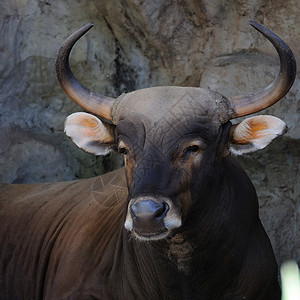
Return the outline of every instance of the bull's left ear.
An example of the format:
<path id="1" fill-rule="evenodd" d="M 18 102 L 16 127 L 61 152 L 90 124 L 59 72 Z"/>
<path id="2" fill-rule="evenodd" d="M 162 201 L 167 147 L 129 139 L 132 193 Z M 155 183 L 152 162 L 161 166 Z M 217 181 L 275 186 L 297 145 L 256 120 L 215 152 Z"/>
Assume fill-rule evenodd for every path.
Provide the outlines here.
<path id="1" fill-rule="evenodd" d="M 87 152 L 97 155 L 105 155 L 114 149 L 115 144 L 114 131 L 114 125 L 105 124 L 100 120 L 96 117 L 90 114 L 82 112 L 78 112 L 72 114 L 68 116 L 65 122 L 65 131 L 66 135 L 70 137 L 77 146 L 81 148 Z"/>
<path id="2" fill-rule="evenodd" d="M 236 155 L 240 155 L 253 152 L 262 149 L 272 142 L 272 140 L 281 135 L 285 133 L 287 129 L 286 123 L 276 117 L 265 115 L 261 115 L 248 118 L 244 120 L 240 123 L 236 125 L 232 128 L 231 138 L 229 148 L 230 152 Z"/>

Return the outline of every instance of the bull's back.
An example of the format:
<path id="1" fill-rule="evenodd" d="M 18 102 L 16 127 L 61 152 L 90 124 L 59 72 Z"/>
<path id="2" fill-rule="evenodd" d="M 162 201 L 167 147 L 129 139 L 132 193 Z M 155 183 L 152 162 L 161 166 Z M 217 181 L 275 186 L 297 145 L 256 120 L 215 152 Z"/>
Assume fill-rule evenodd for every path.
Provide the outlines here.
<path id="1" fill-rule="evenodd" d="M 98 229 L 114 211 L 116 227 L 121 222 L 124 203 L 127 196 L 126 183 L 123 168 L 100 177 L 76 181 L 57 183 L 18 185 L 0 184 L 0 293 L 1 299 L 38 299 L 43 297 L 55 280 L 56 272 L 62 269 L 63 263 L 62 258 L 73 249 L 80 248 L 80 244 L 96 225 Z M 105 235 L 105 232 L 100 232 L 99 235 Z M 59 277 L 65 276 L 61 273 Z"/>

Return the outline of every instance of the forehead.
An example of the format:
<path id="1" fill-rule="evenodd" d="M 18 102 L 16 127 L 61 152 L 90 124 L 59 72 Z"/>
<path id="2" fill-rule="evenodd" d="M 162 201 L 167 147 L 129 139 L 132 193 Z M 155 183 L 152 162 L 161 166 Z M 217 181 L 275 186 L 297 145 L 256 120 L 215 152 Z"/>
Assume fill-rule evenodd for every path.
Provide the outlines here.
<path id="1" fill-rule="evenodd" d="M 210 143 L 214 138 L 218 129 L 211 125 L 207 116 L 196 120 L 181 120 L 177 122 L 169 123 L 164 119 L 160 121 L 152 126 L 149 125 L 153 122 L 145 122 L 138 120 L 121 119 L 117 126 L 117 130 L 118 138 L 127 144 L 129 143 L 134 150 L 137 151 L 148 149 L 155 150 L 162 154 L 175 150 L 173 148 L 179 148 L 192 140 L 200 140 L 205 143 Z"/>
<path id="2" fill-rule="evenodd" d="M 229 119 L 232 111 L 228 100 L 220 94 L 207 89 L 184 87 L 157 87 L 139 90 L 126 94 L 121 95 L 114 104 L 112 113 L 114 123 L 118 124 L 120 120 L 127 120 L 133 122 L 142 122 L 146 128 L 151 128 L 159 126 L 172 126 L 175 124 L 185 123 L 190 120 L 202 120 L 210 123 L 215 127 L 219 127 L 221 123 L 226 123 Z"/>

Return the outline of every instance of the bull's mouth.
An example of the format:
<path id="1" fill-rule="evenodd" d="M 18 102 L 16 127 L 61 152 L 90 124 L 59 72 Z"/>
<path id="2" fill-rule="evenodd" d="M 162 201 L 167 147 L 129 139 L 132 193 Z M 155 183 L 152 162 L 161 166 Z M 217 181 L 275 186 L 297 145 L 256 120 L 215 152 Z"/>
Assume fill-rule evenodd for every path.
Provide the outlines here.
<path id="1" fill-rule="evenodd" d="M 131 233 L 133 234 L 133 236 L 141 240 L 158 240 L 166 238 L 170 233 L 170 229 L 169 231 L 164 225 L 164 221 L 158 222 L 153 222 L 155 221 L 148 223 L 143 222 L 139 222 L 133 218 L 132 217 L 133 221 Z"/>
<path id="2" fill-rule="evenodd" d="M 140 233 L 134 230 L 131 231 L 134 237 L 140 240 L 146 241 L 150 241 L 161 240 L 166 238 L 170 235 L 170 231 L 166 229 L 165 231 L 158 233 Z"/>

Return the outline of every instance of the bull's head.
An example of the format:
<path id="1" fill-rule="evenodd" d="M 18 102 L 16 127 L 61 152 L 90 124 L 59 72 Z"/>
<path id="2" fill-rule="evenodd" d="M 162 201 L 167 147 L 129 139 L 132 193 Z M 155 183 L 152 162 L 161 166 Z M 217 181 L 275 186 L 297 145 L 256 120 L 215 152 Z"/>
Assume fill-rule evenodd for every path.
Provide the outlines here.
<path id="1" fill-rule="evenodd" d="M 71 71 L 68 62 L 70 52 L 75 42 L 91 28 L 92 24 L 86 25 L 68 38 L 59 51 L 56 64 L 57 75 L 62 87 L 71 98 L 85 109 L 110 121 L 103 122 L 94 116 L 86 113 L 74 113 L 67 118 L 65 125 L 65 132 L 81 148 L 88 152 L 98 155 L 104 155 L 115 149 L 124 156 L 129 198 L 125 227 L 140 239 L 160 239 L 169 235 L 171 231 L 182 226 L 186 216 L 193 207 L 194 197 L 193 190 L 198 183 L 199 173 L 208 172 L 207 160 L 221 160 L 231 153 L 238 154 L 249 153 L 265 147 L 276 137 L 287 130 L 284 122 L 273 116 L 256 116 L 245 119 L 233 127 L 228 120 L 254 113 L 270 106 L 279 100 L 287 93 L 294 81 L 296 70 L 296 64 L 292 51 L 279 37 L 253 21 L 251 25 L 269 39 L 276 49 L 280 57 L 281 67 L 279 74 L 274 82 L 258 93 L 235 97 L 229 99 L 216 92 L 207 89 L 184 87 L 159 87 L 144 89 L 124 94 L 115 99 L 95 94 L 79 83 Z"/>

